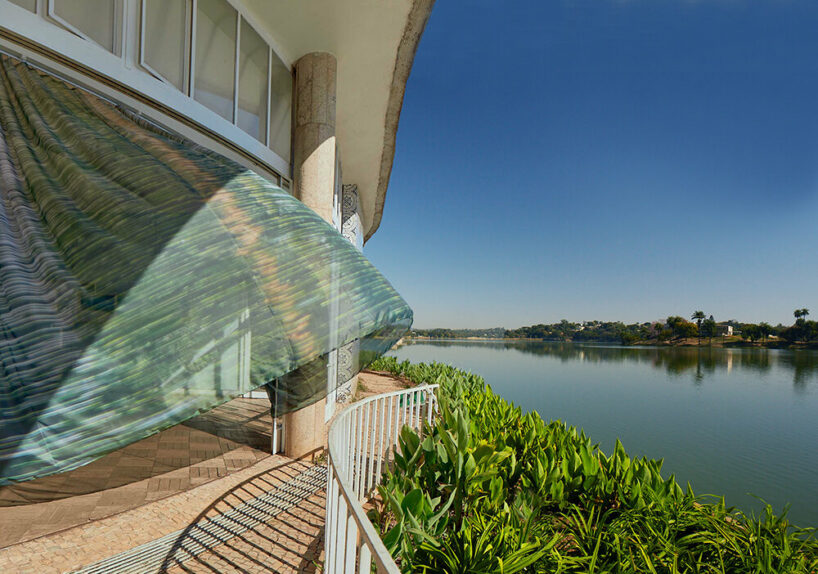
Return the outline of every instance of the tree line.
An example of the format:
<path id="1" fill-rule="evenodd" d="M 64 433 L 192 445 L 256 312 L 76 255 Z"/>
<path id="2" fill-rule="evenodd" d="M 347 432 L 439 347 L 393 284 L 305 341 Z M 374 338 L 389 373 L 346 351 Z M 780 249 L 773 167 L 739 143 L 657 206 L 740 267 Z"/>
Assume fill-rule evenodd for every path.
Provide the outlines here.
<path id="1" fill-rule="evenodd" d="M 453 329 L 445 328 L 423 329 L 412 329 L 412 335 L 416 336 L 440 339 L 482 338 L 501 339 L 505 337 L 506 330 L 500 326 L 496 328 L 482 329 Z"/>
<path id="2" fill-rule="evenodd" d="M 565 320 L 556 323 L 525 326 L 515 329 L 507 329 L 499 327 L 488 329 L 413 329 L 410 336 L 443 339 L 481 338 L 530 339 L 549 341 L 598 342 L 616 342 L 624 344 L 670 342 L 688 339 L 707 339 L 712 342 L 713 338 L 731 335 L 733 340 L 742 340 L 753 343 L 759 341 L 766 342 L 772 339 L 779 339 L 791 344 L 818 342 L 818 322 L 806 320 L 810 312 L 806 307 L 794 311 L 795 324 L 787 326 L 780 324 L 774 326 L 767 323 L 742 323 L 735 320 L 717 321 L 700 310 L 696 310 L 689 319 L 679 316 L 670 316 L 665 319 L 650 322 L 634 323 L 595 321 L 573 322 Z"/>

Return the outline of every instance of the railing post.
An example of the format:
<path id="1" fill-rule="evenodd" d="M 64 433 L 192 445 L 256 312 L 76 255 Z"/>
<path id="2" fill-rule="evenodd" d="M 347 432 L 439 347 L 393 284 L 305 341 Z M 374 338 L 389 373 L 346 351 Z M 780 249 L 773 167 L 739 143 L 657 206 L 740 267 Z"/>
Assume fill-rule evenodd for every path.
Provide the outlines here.
<path id="1" fill-rule="evenodd" d="M 343 568 L 344 560 L 344 553 L 346 546 L 346 537 L 347 507 L 343 497 L 338 499 L 338 519 L 335 527 L 336 533 L 335 548 L 325 548 L 325 554 L 332 551 L 335 555 L 334 564 L 336 571 L 344 572 Z"/>
<path id="2" fill-rule="evenodd" d="M 358 531 L 356 523 L 353 516 L 350 516 L 348 520 L 346 539 L 346 561 L 344 567 L 344 572 L 354 572 L 356 559 L 357 539 Z"/>
<path id="3" fill-rule="evenodd" d="M 372 426 L 369 430 L 370 436 L 368 458 L 367 473 L 364 490 L 365 497 L 368 495 L 373 484 L 374 480 L 375 450 L 375 444 L 376 430 L 378 418 L 378 411 L 379 399 L 372 402 Z"/>
<path id="4" fill-rule="evenodd" d="M 325 565 L 325 569 L 328 573 L 334 571 L 334 554 L 329 549 L 335 548 L 334 539 L 335 535 L 334 522 L 334 513 L 335 502 L 337 499 L 334 491 L 335 487 L 333 464 L 328 459 L 326 496 L 327 502 L 325 506 Z"/>
<path id="5" fill-rule="evenodd" d="M 378 460 L 377 469 L 375 477 L 377 481 L 381 475 L 383 458 L 387 455 L 384 446 L 384 436 L 386 417 L 386 398 L 381 398 L 381 413 L 379 429 L 379 435 Z"/>
<path id="6" fill-rule="evenodd" d="M 363 544 L 361 548 L 359 560 L 360 564 L 358 572 L 361 574 L 370 574 L 371 570 L 371 551 L 368 545 Z"/>
<path id="7" fill-rule="evenodd" d="M 396 443 L 391 440 L 392 434 L 393 419 L 394 401 L 394 396 L 389 396 L 389 410 L 387 422 L 388 428 L 386 432 L 386 438 L 387 444 L 385 453 L 387 466 L 391 464 L 392 446 Z"/>

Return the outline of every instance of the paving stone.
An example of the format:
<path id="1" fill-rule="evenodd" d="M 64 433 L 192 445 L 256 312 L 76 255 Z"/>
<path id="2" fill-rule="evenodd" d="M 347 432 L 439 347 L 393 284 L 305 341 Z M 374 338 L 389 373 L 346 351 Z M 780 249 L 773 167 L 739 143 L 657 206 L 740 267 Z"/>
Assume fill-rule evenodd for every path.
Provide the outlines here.
<path id="1" fill-rule="evenodd" d="M 0 550 L 0 572 L 61 572 L 78 568 L 195 524 L 215 508 L 225 513 L 245 501 L 247 492 L 267 492 L 271 484 L 280 485 L 310 466 L 305 463 L 289 460 L 279 456 L 269 456 L 264 460 L 227 477 L 175 495 L 122 513 Z M 262 524 L 201 555 L 194 561 L 167 565 L 170 572 L 211 571 L 224 572 L 257 571 L 295 571 L 305 565 L 302 554 L 309 555 L 308 550 L 319 544 L 323 531 L 323 510 L 315 511 L 323 506 L 324 494 L 321 490 L 302 503 L 310 508 L 307 519 L 294 509 L 282 513 L 268 524 Z M 283 542 L 275 542 L 280 536 Z"/>
<path id="2" fill-rule="evenodd" d="M 228 476 L 269 458 L 271 421 L 268 400 L 239 398 L 188 421 L 114 452 L 76 470 L 0 489 L 0 553 L 4 548 L 125 511 Z M 196 444 L 198 457 L 190 457 L 190 444 Z M 233 440 L 227 440 L 215 433 L 228 432 Z M 266 429 L 266 443 L 257 437 Z"/>

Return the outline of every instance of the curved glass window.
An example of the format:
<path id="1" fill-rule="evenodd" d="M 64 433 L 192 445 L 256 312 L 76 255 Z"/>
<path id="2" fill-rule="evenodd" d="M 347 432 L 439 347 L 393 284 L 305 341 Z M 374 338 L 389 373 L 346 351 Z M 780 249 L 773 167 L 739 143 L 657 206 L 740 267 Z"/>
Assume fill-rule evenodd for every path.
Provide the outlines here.
<path id="1" fill-rule="evenodd" d="M 120 18 L 117 14 L 116 0 L 50 0 L 50 15 L 65 25 L 70 29 L 92 40 L 107 50 L 113 53 L 118 52 L 116 27 Z"/>
<path id="2" fill-rule="evenodd" d="M 238 109 L 237 124 L 243 130 L 262 142 L 266 142 L 267 106 L 268 76 L 268 62 L 270 54 L 270 49 L 255 30 L 242 18 L 240 36 Z"/>
<path id="3" fill-rule="evenodd" d="M 292 72 L 288 66 L 273 54 L 271 65 L 270 127 L 269 142 L 269 147 L 282 158 L 290 162 L 293 81 Z"/>
<path id="4" fill-rule="evenodd" d="M 246 20 L 240 5 L 234 7 L 229 0 L 0 0 L 0 4 L 14 4 L 35 14 L 44 21 L 82 38 L 119 58 L 123 69 L 115 72 L 113 78 L 170 106 L 213 131 L 219 132 L 269 164 L 271 154 L 238 131 L 225 127 L 223 122 L 196 106 L 187 109 L 176 96 L 153 83 L 143 83 L 143 77 L 128 78 L 132 74 L 148 74 L 192 98 L 272 151 L 286 163 L 290 163 L 293 102 L 293 75 L 291 66 L 283 61 L 269 43 L 263 27 L 254 26 L 252 18 Z M 100 69 L 98 54 L 69 40 L 65 49 L 65 56 L 91 68 Z M 135 46 L 137 50 L 124 50 L 124 46 Z"/>
<path id="5" fill-rule="evenodd" d="M 11 0 L 12 3 L 24 8 L 32 12 L 36 12 L 36 0 Z"/>
<path id="6" fill-rule="evenodd" d="M 198 0 L 197 5 L 196 24 L 194 84 L 194 98 L 224 118 L 232 122 L 234 118 L 234 111 L 237 21 L 238 15 L 235 9 L 224 0 Z"/>
<path id="7" fill-rule="evenodd" d="M 186 91 L 188 40 L 188 0 L 143 0 L 143 22 L 144 32 L 142 62 L 150 71 L 169 82 L 182 91 Z"/>

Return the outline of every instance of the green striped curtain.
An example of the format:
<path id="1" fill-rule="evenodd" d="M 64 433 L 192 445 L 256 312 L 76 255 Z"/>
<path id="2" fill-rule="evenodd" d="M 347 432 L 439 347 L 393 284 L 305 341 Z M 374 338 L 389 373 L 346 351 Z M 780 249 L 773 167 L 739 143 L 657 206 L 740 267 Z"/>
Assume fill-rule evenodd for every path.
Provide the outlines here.
<path id="1" fill-rule="evenodd" d="M 259 386 L 276 380 L 280 414 L 317 401 L 327 393 L 326 358 L 334 348 L 359 340 L 364 364 L 386 350 L 411 326 L 412 311 L 381 274 L 331 226 L 271 182 L 225 158 L 149 124 L 99 98 L 4 55 L 0 59 L 0 485 L 73 469 L 109 452 L 175 424 Z"/>

